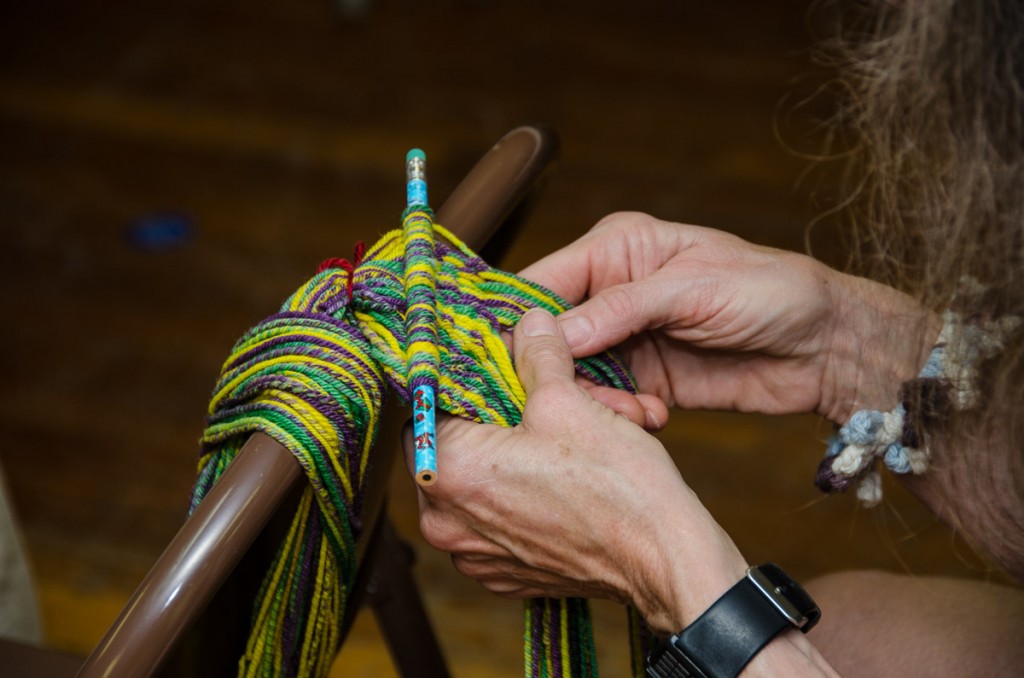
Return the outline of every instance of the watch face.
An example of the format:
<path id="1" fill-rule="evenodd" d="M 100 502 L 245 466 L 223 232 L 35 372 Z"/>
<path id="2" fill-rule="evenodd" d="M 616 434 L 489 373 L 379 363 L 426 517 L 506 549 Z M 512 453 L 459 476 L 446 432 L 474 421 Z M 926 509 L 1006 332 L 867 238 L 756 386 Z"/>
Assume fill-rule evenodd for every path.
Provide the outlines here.
<path id="1" fill-rule="evenodd" d="M 748 577 L 788 619 L 805 633 L 816 624 L 820 616 L 820 610 L 814 601 L 800 585 L 775 564 L 770 563 L 749 569 Z"/>

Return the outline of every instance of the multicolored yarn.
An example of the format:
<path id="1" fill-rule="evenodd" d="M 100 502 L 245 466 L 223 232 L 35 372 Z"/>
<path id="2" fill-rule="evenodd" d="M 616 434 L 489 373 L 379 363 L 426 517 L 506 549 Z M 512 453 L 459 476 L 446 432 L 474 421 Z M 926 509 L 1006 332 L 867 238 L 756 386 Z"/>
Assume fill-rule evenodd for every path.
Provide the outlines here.
<path id="1" fill-rule="evenodd" d="M 646 660 L 655 644 L 656 637 L 645 621 L 633 607 L 628 607 L 628 623 L 630 642 L 631 672 L 634 677 L 646 676 Z"/>
<path id="2" fill-rule="evenodd" d="M 997 319 L 969 318 L 948 310 L 943 316 L 944 323 L 940 335 L 919 376 L 902 385 L 900 402 L 892 411 L 857 410 L 828 442 L 825 455 L 814 482 L 824 492 L 844 491 L 856 483 L 858 499 L 867 507 L 876 506 L 882 499 L 881 478 L 876 467 L 879 459 L 895 474 L 922 474 L 929 468 L 931 455 L 923 431 L 939 423 L 952 411 L 964 411 L 974 408 L 979 402 L 978 380 L 980 363 L 1001 351 L 1008 336 L 1020 323 L 1020 318 L 1004 316 Z"/>
<path id="3" fill-rule="evenodd" d="M 433 215 L 428 205 L 426 177 L 426 156 L 421 149 L 411 149 L 406 157 L 407 207 L 403 217 L 403 230 L 405 249 L 406 328 L 408 339 L 408 378 L 412 392 L 415 457 L 414 462 L 414 477 L 420 485 L 432 485 L 437 480 L 436 439 L 436 395 L 438 380 L 438 359 L 435 299 L 435 278 L 437 271 L 434 242 Z"/>
<path id="4" fill-rule="evenodd" d="M 429 485 L 436 481 L 437 473 L 435 426 L 435 403 L 439 374 L 439 359 L 437 339 L 435 299 L 435 280 L 437 264 L 434 254 L 433 218 L 428 208 L 417 205 L 407 210 L 403 222 L 405 276 L 404 280 L 407 307 L 406 320 L 408 351 L 407 377 L 410 385 L 414 412 L 415 478 L 420 484 Z"/>
<path id="5" fill-rule="evenodd" d="M 326 676 L 340 641 L 340 623 L 351 596 L 357 568 L 355 544 L 365 527 L 361 519 L 364 485 L 386 383 L 407 404 L 417 377 L 418 361 L 409 359 L 420 338 L 407 332 L 405 318 L 412 304 L 405 291 L 407 242 L 401 230 L 387 233 L 359 262 L 333 260 L 285 302 L 280 312 L 259 323 L 239 340 L 224 366 L 211 401 L 192 506 L 198 505 L 253 432 L 264 432 L 292 451 L 310 479 L 287 536 L 267 574 L 253 609 L 251 633 L 238 676 Z M 438 372 L 438 405 L 450 413 L 479 422 L 511 426 L 520 422 L 525 395 L 500 333 L 510 330 L 528 308 L 541 307 L 558 314 L 568 306 L 558 296 L 522 278 L 491 268 L 442 227 L 433 227 L 442 238 L 433 244 Z M 598 674 L 586 600 L 532 600 L 526 604 L 526 676 L 577 677 Z M 634 390 L 633 378 L 614 355 L 605 354 L 577 361 L 577 372 L 599 383 Z M 405 220 L 426 218 L 413 210 Z M 637 655 L 633 666 L 642 667 L 643 654 Z"/>

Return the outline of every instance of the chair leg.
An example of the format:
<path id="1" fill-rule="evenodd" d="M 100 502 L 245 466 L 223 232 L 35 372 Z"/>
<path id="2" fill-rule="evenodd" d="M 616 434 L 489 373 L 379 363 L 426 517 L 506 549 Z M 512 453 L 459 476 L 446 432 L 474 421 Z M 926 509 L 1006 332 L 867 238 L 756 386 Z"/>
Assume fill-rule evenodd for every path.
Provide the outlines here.
<path id="1" fill-rule="evenodd" d="M 425 610 L 420 593 L 411 571 L 413 554 L 409 546 L 400 540 L 389 520 L 385 516 L 381 523 L 371 571 L 366 586 L 367 602 L 373 611 L 391 655 L 400 675 L 409 678 L 446 678 L 450 675 L 437 639 Z"/>

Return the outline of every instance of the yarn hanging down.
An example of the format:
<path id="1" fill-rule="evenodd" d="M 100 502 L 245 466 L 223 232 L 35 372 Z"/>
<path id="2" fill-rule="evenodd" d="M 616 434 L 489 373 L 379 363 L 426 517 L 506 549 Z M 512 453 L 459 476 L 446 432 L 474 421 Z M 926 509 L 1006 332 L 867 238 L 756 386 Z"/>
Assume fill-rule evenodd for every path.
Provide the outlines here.
<path id="1" fill-rule="evenodd" d="M 406 404 L 411 396 L 409 346 L 405 321 L 407 302 L 403 283 L 407 246 L 401 229 L 390 232 L 354 262 L 332 260 L 287 300 L 279 312 L 256 325 L 236 343 L 213 392 L 192 501 L 194 509 L 215 483 L 253 432 L 265 433 L 294 453 L 310 481 L 253 606 L 249 642 L 239 662 L 239 676 L 326 676 L 341 641 L 340 624 L 352 595 L 357 569 L 356 542 L 367 527 L 362 520 L 364 486 L 387 386 Z M 538 306 L 556 314 L 568 308 L 565 301 L 530 281 L 490 267 L 443 227 L 434 224 L 438 236 L 435 243 L 438 380 L 437 406 L 449 413 L 478 422 L 514 426 L 521 420 L 525 394 L 500 333 L 511 330 L 526 310 Z M 528 601 L 525 612 L 525 675 L 558 677 L 595 676 L 597 669 L 588 606 L 584 599 Z M 598 383 L 635 391 L 633 379 L 619 358 L 607 353 L 577 361 L 576 372 Z M 641 676 L 646 643 L 639 631 L 633 633 L 634 672 Z M 408 210 L 404 219 L 433 219 L 428 210 Z M 631 628 L 642 629 L 643 623 L 631 612 Z"/>

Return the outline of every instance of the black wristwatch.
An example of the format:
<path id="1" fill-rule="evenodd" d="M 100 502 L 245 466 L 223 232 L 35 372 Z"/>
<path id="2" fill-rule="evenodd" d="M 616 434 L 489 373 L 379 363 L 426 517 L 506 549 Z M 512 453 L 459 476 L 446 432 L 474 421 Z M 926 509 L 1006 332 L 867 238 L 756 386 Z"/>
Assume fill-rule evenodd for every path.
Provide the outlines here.
<path id="1" fill-rule="evenodd" d="M 724 594 L 696 620 L 680 632 L 659 643 L 648 655 L 646 671 L 648 678 L 735 678 L 749 661 L 773 638 L 787 628 L 795 627 L 805 633 L 816 624 L 820 617 L 820 610 L 806 591 L 777 565 L 770 563 L 748 569 L 746 576 Z"/>

